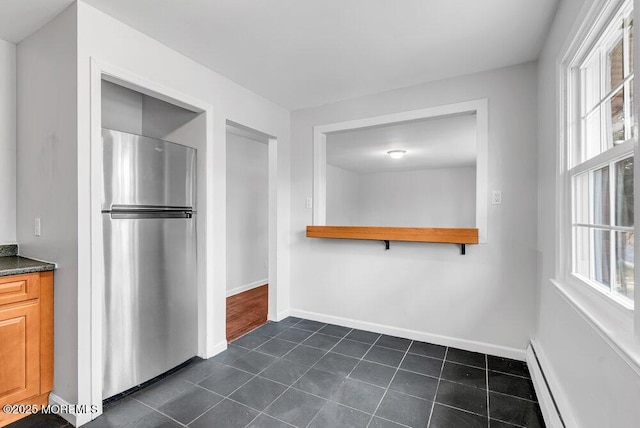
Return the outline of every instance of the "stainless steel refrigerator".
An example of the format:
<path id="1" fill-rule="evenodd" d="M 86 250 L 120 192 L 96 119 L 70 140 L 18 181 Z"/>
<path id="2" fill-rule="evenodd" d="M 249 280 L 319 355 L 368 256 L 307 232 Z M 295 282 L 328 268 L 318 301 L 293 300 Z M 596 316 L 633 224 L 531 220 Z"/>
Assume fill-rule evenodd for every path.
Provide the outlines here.
<path id="1" fill-rule="evenodd" d="M 108 398 L 151 379 L 190 359 L 197 354 L 197 300 L 195 200 L 196 188 L 196 150 L 178 144 L 121 132 L 103 129 L 103 215 L 105 284 L 103 330 L 103 398 Z"/>

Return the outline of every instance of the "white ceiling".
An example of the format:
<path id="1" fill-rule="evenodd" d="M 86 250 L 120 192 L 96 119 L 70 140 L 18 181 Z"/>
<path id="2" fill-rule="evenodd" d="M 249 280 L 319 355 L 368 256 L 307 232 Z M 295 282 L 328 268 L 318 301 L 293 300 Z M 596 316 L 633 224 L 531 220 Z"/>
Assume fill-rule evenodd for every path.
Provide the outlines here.
<path id="1" fill-rule="evenodd" d="M 0 39 L 8 41 L 15 44 L 19 42 L 41 27 L 74 2 L 74 0 L 0 0 Z"/>
<path id="2" fill-rule="evenodd" d="M 280 105 L 291 110 L 324 104 L 353 97 L 534 60 L 538 55 L 558 0 L 306 0 L 82 0 Z M 16 43 L 69 4 L 70 0 L 0 0 L 0 37 Z"/>
<path id="3" fill-rule="evenodd" d="M 360 173 L 407 171 L 427 169 L 472 166 L 476 164 L 477 145 L 476 114 L 468 114 L 443 118 L 431 119 L 331 134 L 327 136 L 327 163 L 348 170 Z M 407 151 L 402 159 L 391 159 L 386 152 L 399 149 Z"/>

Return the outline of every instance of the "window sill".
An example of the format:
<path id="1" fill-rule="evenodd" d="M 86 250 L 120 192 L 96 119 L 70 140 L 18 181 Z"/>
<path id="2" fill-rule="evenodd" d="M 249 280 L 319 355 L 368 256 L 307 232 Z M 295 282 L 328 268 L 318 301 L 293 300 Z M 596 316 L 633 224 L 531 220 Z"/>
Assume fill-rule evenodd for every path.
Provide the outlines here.
<path id="1" fill-rule="evenodd" d="M 567 282 L 570 287 L 575 288 L 580 292 L 600 309 L 603 305 L 608 307 L 607 311 L 611 310 L 619 316 L 625 317 L 632 320 L 634 315 L 634 303 L 616 295 L 608 290 L 607 286 L 598 283 L 590 280 L 580 275 L 571 273 Z"/>
<path id="2" fill-rule="evenodd" d="M 564 281 L 556 279 L 551 279 L 552 284 L 560 295 L 589 325 L 636 373 L 640 376 L 640 343 L 634 333 L 633 311 L 612 311 L 609 304 L 603 304 L 602 297 L 596 298 L 588 294 L 596 290 L 587 290 L 585 285 L 577 284 L 572 284 L 568 281 Z"/>

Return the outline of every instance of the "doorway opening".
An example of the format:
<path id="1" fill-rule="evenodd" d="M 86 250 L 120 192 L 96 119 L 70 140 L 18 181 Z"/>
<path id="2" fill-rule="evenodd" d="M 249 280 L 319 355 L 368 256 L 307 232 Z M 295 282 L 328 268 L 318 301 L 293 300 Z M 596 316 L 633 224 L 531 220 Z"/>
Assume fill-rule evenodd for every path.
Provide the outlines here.
<path id="1" fill-rule="evenodd" d="M 398 209 L 398 204 L 389 204 L 390 200 L 397 201 L 399 195 L 416 182 L 416 177 L 386 176 L 377 183 L 367 177 L 371 184 L 364 186 L 374 191 L 373 196 L 371 205 L 351 208 L 342 203 L 346 199 L 354 200 L 353 195 L 342 196 L 354 186 L 339 177 L 350 171 L 335 170 L 345 162 L 370 175 L 374 172 L 389 173 L 378 166 L 381 160 L 387 163 L 394 151 L 401 158 L 409 151 L 413 160 L 403 159 L 405 165 L 413 163 L 412 169 L 419 170 L 428 166 L 426 161 L 419 169 L 420 159 L 439 162 L 438 169 L 475 165 L 475 171 L 458 174 L 457 180 L 463 175 L 471 175 L 464 185 L 467 189 L 475 187 L 475 195 L 467 195 L 464 199 L 476 201 L 472 206 L 454 208 L 440 219 L 433 217 L 429 226 L 442 222 L 449 227 L 460 227 L 455 223 L 468 224 L 475 220 L 479 243 L 487 243 L 488 181 L 488 103 L 486 99 L 470 101 L 322 125 L 314 127 L 314 156 L 313 225 L 324 226 L 336 221 L 342 224 L 364 226 L 368 225 L 411 227 L 416 220 L 394 217 L 399 213 L 421 213 L 419 221 L 424 221 L 425 207 L 404 205 L 404 209 Z M 380 197 L 384 186 L 400 183 L 404 179 L 405 183 L 395 188 L 386 190 L 390 197 Z M 431 176 L 428 180 L 449 184 L 454 180 Z M 463 218 L 458 215 L 458 209 L 471 213 L 471 217 Z M 364 220 L 358 213 L 354 221 L 353 211 L 361 211 L 366 213 Z M 460 195 L 460 191 L 448 188 L 445 193 Z M 408 204 L 416 204 L 416 197 L 407 198 Z M 435 143 L 429 147 L 423 142 L 430 139 Z M 457 139 L 465 140 L 463 145 L 452 143 Z M 419 142 L 412 147 L 409 142 L 412 138 Z M 432 196 L 424 206 L 431 205 Z M 475 152 L 468 150 L 475 145 Z M 339 210 L 336 220 L 335 207 Z M 387 217 L 384 212 L 392 212 Z M 345 220 L 344 210 L 348 215 Z"/>
<path id="2" fill-rule="evenodd" d="M 259 132 L 231 122 L 227 122 L 226 131 L 226 216 L 227 220 L 226 237 L 227 270 L 226 331 L 227 341 L 231 341 L 267 322 L 269 303 L 269 244 L 270 240 L 269 225 L 269 147 L 270 137 Z"/>

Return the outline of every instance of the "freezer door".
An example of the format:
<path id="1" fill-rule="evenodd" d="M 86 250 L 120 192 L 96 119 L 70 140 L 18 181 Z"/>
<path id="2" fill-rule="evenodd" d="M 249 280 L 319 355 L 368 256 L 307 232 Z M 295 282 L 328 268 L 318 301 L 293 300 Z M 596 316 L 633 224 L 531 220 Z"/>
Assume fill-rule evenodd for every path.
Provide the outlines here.
<path id="1" fill-rule="evenodd" d="M 103 398 L 107 398 L 147 381 L 186 361 L 197 354 L 197 310 L 195 218 L 163 218 L 164 213 L 155 218 L 144 215 L 139 218 L 112 218 L 112 214 L 103 214 L 105 278 L 103 333 L 103 367 L 104 371 Z"/>
<path id="2" fill-rule="evenodd" d="M 196 149 L 160 140 L 112 130 L 103 129 L 103 197 L 102 210 L 109 210 L 115 205 L 133 206 L 138 205 L 150 206 L 195 207 L 196 182 L 195 177 L 196 163 Z"/>

